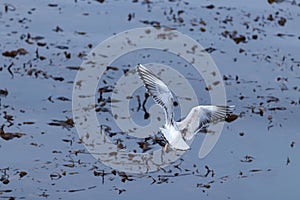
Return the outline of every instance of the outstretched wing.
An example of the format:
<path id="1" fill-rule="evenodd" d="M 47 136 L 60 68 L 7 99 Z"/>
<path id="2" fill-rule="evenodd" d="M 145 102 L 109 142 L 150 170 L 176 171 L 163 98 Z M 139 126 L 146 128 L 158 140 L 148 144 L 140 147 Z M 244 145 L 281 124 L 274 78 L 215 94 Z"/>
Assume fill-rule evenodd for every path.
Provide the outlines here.
<path id="1" fill-rule="evenodd" d="M 234 106 L 215 106 L 212 105 L 208 106 L 197 106 L 197 107 L 199 114 L 199 122 L 200 126 L 202 126 L 208 123 L 215 123 L 220 121 L 224 121 L 227 115 L 231 113 L 234 109 Z"/>
<path id="2" fill-rule="evenodd" d="M 205 125 L 209 123 L 215 123 L 220 121 L 224 121 L 227 115 L 231 113 L 234 109 L 234 106 L 222 106 L 207 105 L 203 106 L 197 106 L 193 108 L 192 109 L 185 119 L 180 122 L 177 122 L 178 127 L 181 132 L 182 132 L 185 139 L 188 140 L 192 139 L 195 134 Z"/>
<path id="3" fill-rule="evenodd" d="M 164 108 L 166 120 L 166 124 L 170 124 L 173 120 L 173 96 L 171 92 L 165 83 L 158 78 L 158 77 L 145 67 L 143 65 L 139 64 L 138 63 L 137 70 L 137 71 L 146 88 L 148 91 L 152 96 L 155 102 Z"/>

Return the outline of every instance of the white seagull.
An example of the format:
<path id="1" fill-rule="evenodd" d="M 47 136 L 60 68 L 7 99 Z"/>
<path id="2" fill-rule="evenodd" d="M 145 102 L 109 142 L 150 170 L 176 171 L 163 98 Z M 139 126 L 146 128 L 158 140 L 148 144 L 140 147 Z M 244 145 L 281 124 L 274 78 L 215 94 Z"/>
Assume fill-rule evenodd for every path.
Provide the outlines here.
<path id="1" fill-rule="evenodd" d="M 181 121 L 177 122 L 174 120 L 173 107 L 173 96 L 170 90 L 165 83 L 152 72 L 141 64 L 138 64 L 137 71 L 147 90 L 153 98 L 155 102 L 163 108 L 165 113 L 165 125 L 162 127 L 160 129 L 165 138 L 168 142 L 171 147 L 176 150 L 187 150 L 190 148 L 186 141 L 187 140 L 191 140 L 201 129 L 205 125 L 212 122 L 214 123 L 225 120 L 225 117 L 234 110 L 234 106 L 224 106 L 204 105 L 200 105 L 192 108 L 189 114 Z"/>

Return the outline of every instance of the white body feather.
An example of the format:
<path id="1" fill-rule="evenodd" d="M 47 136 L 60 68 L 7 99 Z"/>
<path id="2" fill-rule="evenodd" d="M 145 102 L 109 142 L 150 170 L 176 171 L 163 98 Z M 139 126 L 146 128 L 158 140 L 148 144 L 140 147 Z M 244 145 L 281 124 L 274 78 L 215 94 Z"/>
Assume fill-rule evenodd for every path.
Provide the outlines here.
<path id="1" fill-rule="evenodd" d="M 170 144 L 171 148 L 181 150 L 188 150 L 190 148 L 189 146 L 184 140 L 181 133 L 176 126 L 170 125 L 165 125 L 165 127 L 161 128 L 160 129 L 163 134 L 165 138 L 168 142 Z"/>

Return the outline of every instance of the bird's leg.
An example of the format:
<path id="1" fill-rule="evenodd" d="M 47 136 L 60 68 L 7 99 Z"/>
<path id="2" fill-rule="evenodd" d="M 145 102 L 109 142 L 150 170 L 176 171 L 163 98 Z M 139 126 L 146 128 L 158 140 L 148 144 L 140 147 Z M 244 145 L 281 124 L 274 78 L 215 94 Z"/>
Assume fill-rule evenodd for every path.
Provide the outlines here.
<path id="1" fill-rule="evenodd" d="M 166 153 L 168 148 L 168 142 L 164 147 L 163 149 L 164 153 Z"/>
<path id="2" fill-rule="evenodd" d="M 168 145 L 168 143 L 166 143 L 164 147 L 162 148 L 161 159 L 162 164 L 163 162 L 163 157 L 167 151 Z"/>

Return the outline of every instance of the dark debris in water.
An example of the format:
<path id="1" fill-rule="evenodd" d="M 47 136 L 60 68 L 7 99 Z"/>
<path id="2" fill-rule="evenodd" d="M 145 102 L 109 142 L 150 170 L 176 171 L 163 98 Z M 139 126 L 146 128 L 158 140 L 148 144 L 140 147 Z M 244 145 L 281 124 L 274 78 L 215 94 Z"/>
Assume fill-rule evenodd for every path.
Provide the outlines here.
<path id="1" fill-rule="evenodd" d="M 53 126 L 60 126 L 64 128 L 69 129 L 74 127 L 74 122 L 72 118 L 68 118 L 65 120 L 52 120 L 52 122 L 48 123 L 48 125 Z"/>
<path id="2" fill-rule="evenodd" d="M 67 66 L 66 68 L 70 70 L 73 70 L 78 71 L 76 70 L 80 71 L 84 69 L 80 66 Z"/>
<path id="3" fill-rule="evenodd" d="M 114 185 L 114 190 L 118 192 L 118 194 L 121 194 L 126 191 L 126 189 L 122 189 L 115 186 Z"/>
<path id="4" fill-rule="evenodd" d="M 247 41 L 247 39 L 245 35 L 240 34 L 239 35 L 237 31 L 234 31 L 230 32 L 226 30 L 222 33 L 222 36 L 226 37 L 225 38 L 229 37 L 231 39 L 237 44 L 242 43 L 246 43 Z"/>
<path id="5" fill-rule="evenodd" d="M 58 100 L 63 101 L 70 101 L 72 100 L 66 97 L 57 97 Z"/>
<path id="6" fill-rule="evenodd" d="M 27 175 L 27 172 L 25 171 L 20 171 L 19 173 L 19 177 L 22 178 Z"/>
<path id="7" fill-rule="evenodd" d="M 1 132 L 0 133 L 0 137 L 5 140 L 11 140 L 15 138 L 20 138 L 25 135 L 27 134 L 21 133 L 13 133 L 5 132 L 7 133 Z"/>
<path id="8" fill-rule="evenodd" d="M 286 161 L 286 165 L 289 165 L 291 162 L 290 157 L 288 156 Z"/>
<path id="9" fill-rule="evenodd" d="M 17 56 L 18 55 L 26 55 L 28 53 L 27 50 L 24 49 L 24 48 L 20 48 L 16 50 L 6 51 L 2 52 L 2 55 L 6 57 L 10 57 L 13 58 Z"/>
<path id="10" fill-rule="evenodd" d="M 0 177 L 0 181 L 4 184 L 6 185 L 9 184 L 10 180 L 9 182 L 9 175 L 8 174 L 9 168 L 2 168 L 4 169 L 0 169 L 1 176 Z"/>
<path id="11" fill-rule="evenodd" d="M 253 161 L 254 159 L 255 158 L 249 155 L 244 156 L 244 159 L 239 160 L 242 162 L 244 162 L 249 163 Z"/>
<path id="12" fill-rule="evenodd" d="M 236 120 L 239 116 L 235 114 L 230 114 L 226 116 L 225 121 L 227 122 L 231 122 Z"/>
<path id="13" fill-rule="evenodd" d="M 11 140 L 15 138 L 20 138 L 25 135 L 26 135 L 25 133 L 21 133 L 15 132 L 16 133 L 5 132 L 4 130 L 4 126 L 2 126 L 2 128 L 0 130 L 0 137 L 5 140 Z"/>
<path id="14" fill-rule="evenodd" d="M 57 180 L 63 177 L 61 176 L 63 175 L 58 174 L 60 173 L 54 172 L 50 174 L 51 181 L 52 180 Z"/>
<path id="15" fill-rule="evenodd" d="M 5 87 L 5 89 L 0 89 L 0 97 L 3 96 L 1 97 L 6 97 L 8 95 L 8 91 Z"/>
<path id="16" fill-rule="evenodd" d="M 295 142 L 293 140 L 290 145 L 291 149 L 292 148 L 295 146 Z"/>

